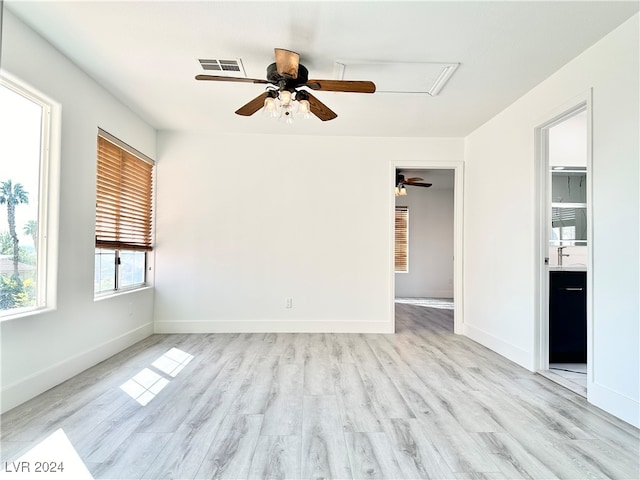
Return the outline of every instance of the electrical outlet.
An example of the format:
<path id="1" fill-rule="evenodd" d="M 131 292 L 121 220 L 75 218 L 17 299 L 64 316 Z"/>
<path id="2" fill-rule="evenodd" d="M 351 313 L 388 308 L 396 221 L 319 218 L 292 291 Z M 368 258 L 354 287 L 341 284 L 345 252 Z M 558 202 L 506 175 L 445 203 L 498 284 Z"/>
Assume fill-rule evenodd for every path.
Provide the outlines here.
<path id="1" fill-rule="evenodd" d="M 285 307 L 285 308 L 290 309 L 292 308 L 293 303 L 293 299 L 291 298 L 286 298 Z"/>

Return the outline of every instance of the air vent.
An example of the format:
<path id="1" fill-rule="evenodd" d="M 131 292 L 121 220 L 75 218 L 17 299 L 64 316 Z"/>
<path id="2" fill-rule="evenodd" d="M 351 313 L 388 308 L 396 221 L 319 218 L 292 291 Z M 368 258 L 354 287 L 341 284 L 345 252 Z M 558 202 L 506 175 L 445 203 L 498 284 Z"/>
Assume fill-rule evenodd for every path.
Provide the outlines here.
<path id="1" fill-rule="evenodd" d="M 240 59 L 198 59 L 198 61 L 203 70 L 207 72 L 214 72 L 220 75 L 225 75 L 237 77 L 247 77 Z"/>

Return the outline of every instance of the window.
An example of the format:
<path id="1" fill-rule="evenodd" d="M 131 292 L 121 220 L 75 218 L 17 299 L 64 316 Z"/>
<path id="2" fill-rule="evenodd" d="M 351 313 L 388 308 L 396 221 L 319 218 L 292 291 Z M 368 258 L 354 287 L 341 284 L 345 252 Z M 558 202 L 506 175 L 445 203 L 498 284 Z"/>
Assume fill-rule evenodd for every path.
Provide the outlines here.
<path id="1" fill-rule="evenodd" d="M 404 206 L 395 206 L 395 273 L 408 273 L 408 207 Z"/>
<path id="2" fill-rule="evenodd" d="M 49 285 L 49 296 L 47 290 L 47 263 L 48 213 L 49 204 L 47 197 L 49 190 L 51 118 L 53 104 L 17 81 L 2 77 L 0 81 L 0 303 L 0 317 L 27 312 L 53 305 L 55 297 L 51 295 L 55 285 Z"/>
<path id="3" fill-rule="evenodd" d="M 98 137 L 96 218 L 96 239 L 94 293 L 99 294 L 140 287 L 146 285 L 147 255 L 152 249 L 152 198 L 154 162 L 143 154 L 101 130 Z"/>

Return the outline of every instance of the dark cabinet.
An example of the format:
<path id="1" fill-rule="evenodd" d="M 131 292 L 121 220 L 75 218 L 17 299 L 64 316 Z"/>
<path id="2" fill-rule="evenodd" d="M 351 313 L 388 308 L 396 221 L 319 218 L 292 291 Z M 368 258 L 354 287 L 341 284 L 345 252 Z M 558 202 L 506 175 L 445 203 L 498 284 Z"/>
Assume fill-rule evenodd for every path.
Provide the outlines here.
<path id="1" fill-rule="evenodd" d="M 586 312 L 586 278 L 587 272 L 565 271 L 550 271 L 549 319 L 549 363 L 586 363 L 587 357 Z"/>

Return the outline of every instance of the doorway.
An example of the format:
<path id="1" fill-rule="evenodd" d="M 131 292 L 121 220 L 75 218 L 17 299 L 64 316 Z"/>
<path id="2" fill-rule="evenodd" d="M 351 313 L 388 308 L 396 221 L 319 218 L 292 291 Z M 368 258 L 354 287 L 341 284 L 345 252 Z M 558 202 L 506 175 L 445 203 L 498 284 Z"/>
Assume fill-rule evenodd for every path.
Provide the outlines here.
<path id="1" fill-rule="evenodd" d="M 423 297 L 420 303 L 435 305 L 439 308 L 454 308 L 454 333 L 462 334 L 463 326 L 462 297 L 462 190 L 463 162 L 405 161 L 391 161 L 390 166 L 390 186 L 397 186 L 396 177 L 397 172 L 407 173 L 406 178 L 414 177 L 423 178 L 417 183 L 432 183 L 432 187 L 406 186 L 405 195 L 396 197 L 393 188 L 389 189 L 391 237 L 391 301 L 390 317 L 395 333 L 395 306 L 397 291 L 405 299 L 413 297 Z M 437 242 L 449 242 L 444 247 L 449 258 L 439 265 L 429 262 L 428 258 L 433 252 L 417 251 L 418 245 L 408 245 L 409 272 L 396 274 L 395 255 L 396 205 L 408 206 L 409 228 L 410 230 L 412 215 L 424 215 L 424 211 L 420 212 L 417 201 L 427 192 L 437 201 L 444 202 L 449 194 L 449 205 L 445 207 L 451 210 L 449 214 L 440 211 L 431 204 L 431 220 L 445 223 L 450 220 L 451 230 L 448 237 L 442 232 L 430 239 L 429 249 L 437 248 Z M 436 276 L 442 275 L 446 276 L 434 282 L 425 275 L 430 268 L 436 270 Z M 414 284 L 418 282 L 418 287 L 412 286 L 408 280 L 408 276 L 398 281 L 396 275 L 412 275 Z M 422 259 L 421 263 L 415 263 L 410 260 L 415 254 Z M 407 202 L 396 202 L 396 198 L 410 200 Z M 419 233 L 414 229 L 409 235 Z M 429 219 L 421 218 L 422 222 Z"/>
<path id="2" fill-rule="evenodd" d="M 590 308 L 591 288 L 591 201 L 590 102 L 586 99 L 556 115 L 536 129 L 537 144 L 539 212 L 539 325 L 538 373 L 579 394 L 586 397 L 591 370 L 590 360 L 591 318 Z"/>

